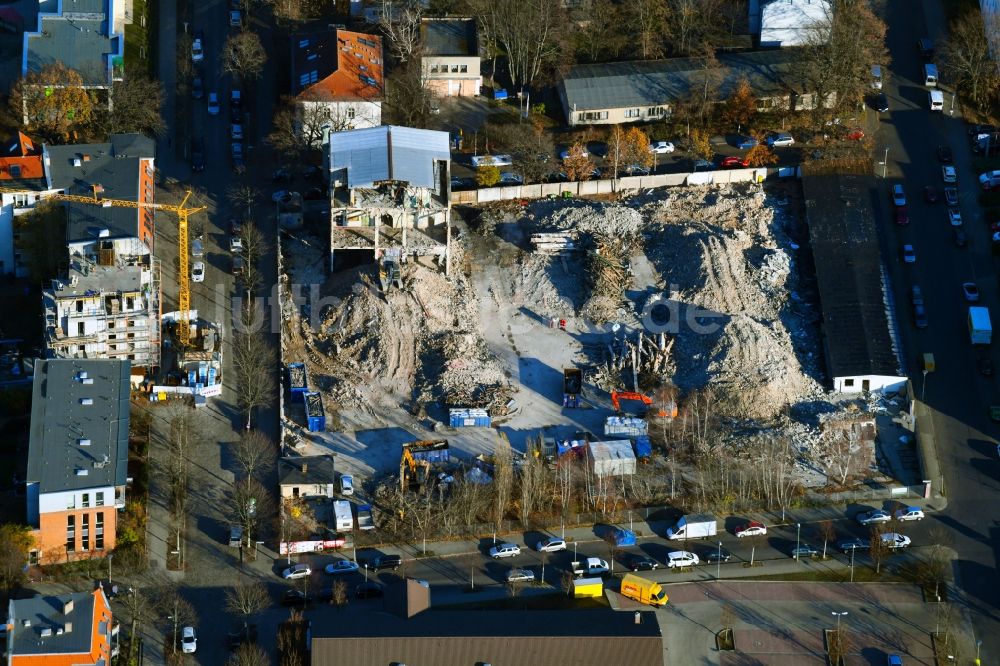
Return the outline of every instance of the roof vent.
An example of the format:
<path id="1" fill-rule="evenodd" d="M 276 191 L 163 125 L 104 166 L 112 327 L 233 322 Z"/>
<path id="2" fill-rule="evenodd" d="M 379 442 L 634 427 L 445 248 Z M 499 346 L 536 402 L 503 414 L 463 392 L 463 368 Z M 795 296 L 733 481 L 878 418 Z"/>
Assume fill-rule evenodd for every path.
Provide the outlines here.
<path id="1" fill-rule="evenodd" d="M 56 636 L 60 636 L 64 634 L 64 629 L 61 627 L 57 627 L 55 631 Z"/>
<path id="2" fill-rule="evenodd" d="M 88 373 L 85 371 L 79 371 L 77 374 L 77 378 L 78 380 L 82 380 L 88 378 Z"/>
<path id="3" fill-rule="evenodd" d="M 64 629 L 66 633 L 72 633 L 73 629 L 73 625 L 72 622 L 66 622 L 65 625 Z"/>
<path id="4" fill-rule="evenodd" d="M 80 401 L 79 401 L 81 405 L 93 405 L 93 398 L 81 398 Z"/>
<path id="5" fill-rule="evenodd" d="M 26 618 L 21 620 L 22 627 L 30 627 L 31 625 L 31 620 Z"/>
<path id="6" fill-rule="evenodd" d="M 78 440 L 78 444 L 81 446 L 90 446 L 91 444 L 91 439 L 82 438 Z"/>
<path id="7" fill-rule="evenodd" d="M 82 162 L 80 158 L 78 157 L 74 157 L 72 163 L 74 167 L 80 167 L 82 166 Z"/>
<path id="8" fill-rule="evenodd" d="M 80 477 L 87 476 L 88 476 L 89 473 L 87 469 L 83 468 L 80 468 L 75 470 L 75 475 Z"/>
<path id="9" fill-rule="evenodd" d="M 43 627 L 42 629 L 41 627 L 40 633 L 41 637 L 46 638 L 51 636 L 52 632 L 51 628 L 47 627 Z"/>
<path id="10" fill-rule="evenodd" d="M 81 383 L 85 385 L 93 385 L 94 381 L 93 378 L 86 378 L 81 380 Z"/>

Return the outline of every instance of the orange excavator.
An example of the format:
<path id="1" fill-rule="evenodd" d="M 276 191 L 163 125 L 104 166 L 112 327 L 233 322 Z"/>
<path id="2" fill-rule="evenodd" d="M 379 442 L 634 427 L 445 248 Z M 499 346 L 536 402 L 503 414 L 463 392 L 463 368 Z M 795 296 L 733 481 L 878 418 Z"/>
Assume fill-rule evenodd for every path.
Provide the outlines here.
<path id="1" fill-rule="evenodd" d="M 620 391 L 611 391 L 611 398 L 612 404 L 616 413 L 621 414 L 622 412 L 620 402 L 622 400 L 630 400 L 642 402 L 648 408 L 652 407 L 654 401 L 650 397 L 644 394 L 636 392 Z M 655 415 L 660 418 L 673 417 L 677 417 L 677 410 L 676 403 L 672 401 L 658 410 Z"/>

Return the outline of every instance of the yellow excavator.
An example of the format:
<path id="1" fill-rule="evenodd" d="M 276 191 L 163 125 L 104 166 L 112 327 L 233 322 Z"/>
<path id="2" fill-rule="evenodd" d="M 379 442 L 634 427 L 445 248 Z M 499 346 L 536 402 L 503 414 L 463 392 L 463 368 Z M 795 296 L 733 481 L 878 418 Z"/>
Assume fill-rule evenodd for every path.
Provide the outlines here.
<path id="1" fill-rule="evenodd" d="M 415 459 L 408 447 L 404 447 L 401 459 L 400 468 L 400 476 L 401 490 L 405 491 L 408 489 L 417 489 L 426 482 L 430 468 L 430 464 L 428 461 Z"/>

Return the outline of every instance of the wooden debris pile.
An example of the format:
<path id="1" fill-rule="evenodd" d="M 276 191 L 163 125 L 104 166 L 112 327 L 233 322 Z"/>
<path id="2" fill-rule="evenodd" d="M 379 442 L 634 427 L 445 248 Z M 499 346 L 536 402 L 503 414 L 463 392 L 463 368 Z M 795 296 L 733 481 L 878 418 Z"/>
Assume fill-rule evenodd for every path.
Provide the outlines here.
<path id="1" fill-rule="evenodd" d="M 631 282 L 630 258 L 640 247 L 639 236 L 631 234 L 618 234 L 598 233 L 593 236 L 593 247 L 588 256 L 587 268 L 592 294 L 582 310 L 584 315 L 598 323 L 614 320 L 625 298 L 625 292 Z"/>
<path id="2" fill-rule="evenodd" d="M 632 335 L 616 338 L 605 347 L 603 364 L 597 367 L 594 372 L 588 375 L 590 381 L 609 391 L 626 385 L 633 391 L 650 391 L 663 385 L 674 371 L 671 354 L 675 338 L 668 338 L 665 333 L 651 334 L 638 330 Z"/>

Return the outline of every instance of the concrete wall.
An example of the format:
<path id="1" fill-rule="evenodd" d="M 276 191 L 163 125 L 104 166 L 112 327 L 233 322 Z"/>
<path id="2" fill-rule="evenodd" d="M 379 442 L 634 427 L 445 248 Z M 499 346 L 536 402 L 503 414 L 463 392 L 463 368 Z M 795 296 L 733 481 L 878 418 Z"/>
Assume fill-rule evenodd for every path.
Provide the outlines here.
<path id="1" fill-rule="evenodd" d="M 798 175 L 798 168 L 765 168 L 733 169 L 692 173 L 680 173 L 625 177 L 614 180 L 608 179 L 572 182 L 517 185 L 451 192 L 451 203 L 469 205 L 515 199 L 535 199 L 562 195 L 566 192 L 575 197 L 688 185 L 701 185 L 761 181 L 770 176 L 793 177 Z"/>

